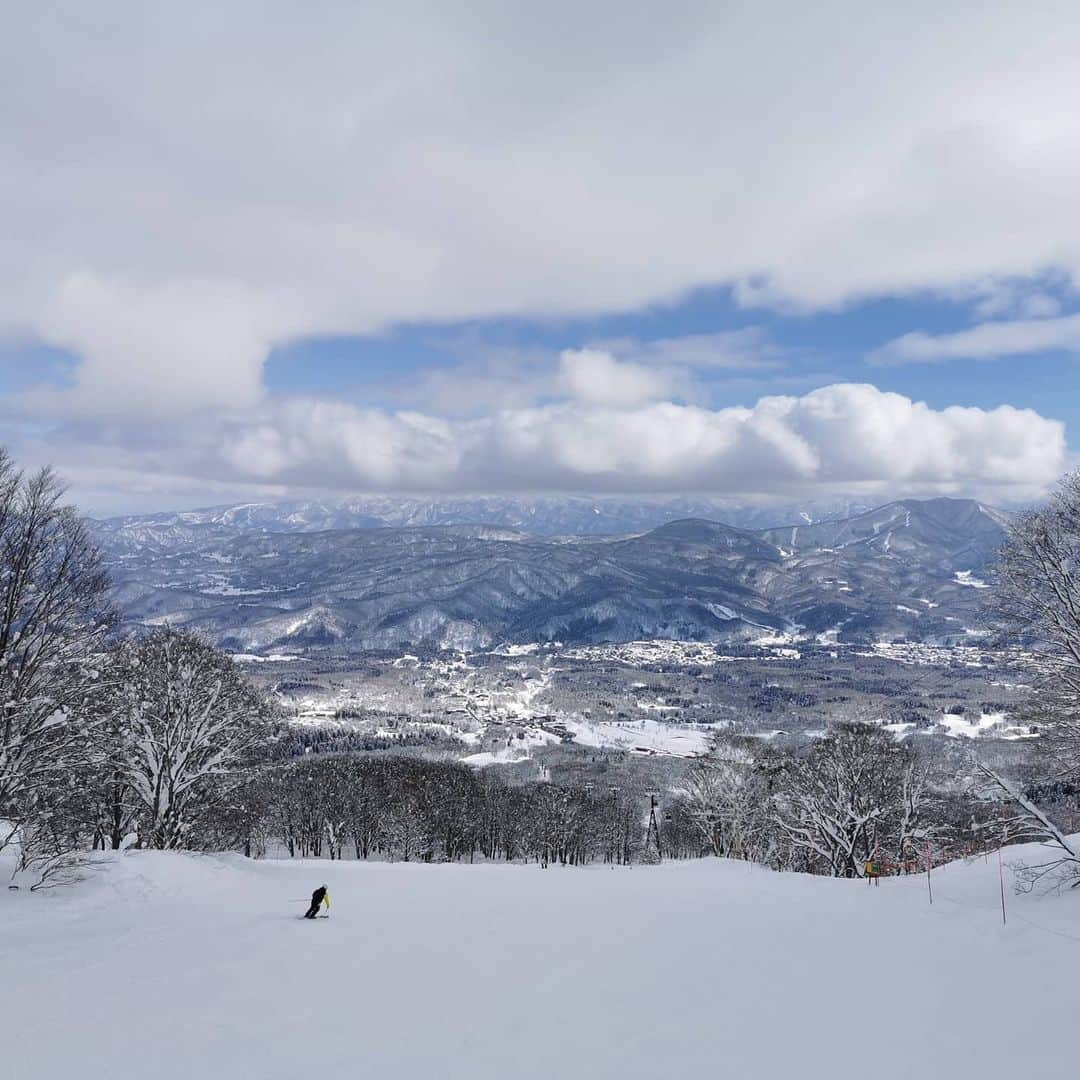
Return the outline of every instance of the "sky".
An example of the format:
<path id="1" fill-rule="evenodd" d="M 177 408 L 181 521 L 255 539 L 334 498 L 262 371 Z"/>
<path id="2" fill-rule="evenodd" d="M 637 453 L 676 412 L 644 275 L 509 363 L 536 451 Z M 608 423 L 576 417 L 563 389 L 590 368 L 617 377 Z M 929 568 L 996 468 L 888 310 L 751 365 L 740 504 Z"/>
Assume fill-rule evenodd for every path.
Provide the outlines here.
<path id="1" fill-rule="evenodd" d="M 956 494 L 1012 505 L 1038 499 L 1076 462 L 1080 443 L 1080 14 L 1072 4 L 746 4 L 258 3 L 177 5 L 44 3 L 9 12 L 0 52 L 0 440 L 26 466 L 54 463 L 80 507 L 99 514 L 370 492 L 672 494 L 788 499 Z"/>

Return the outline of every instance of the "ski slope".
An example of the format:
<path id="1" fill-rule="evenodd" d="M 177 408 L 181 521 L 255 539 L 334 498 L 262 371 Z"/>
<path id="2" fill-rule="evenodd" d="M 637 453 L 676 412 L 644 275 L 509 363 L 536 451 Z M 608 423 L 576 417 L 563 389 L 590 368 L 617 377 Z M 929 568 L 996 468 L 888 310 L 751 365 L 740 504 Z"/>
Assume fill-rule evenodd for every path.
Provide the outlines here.
<path id="1" fill-rule="evenodd" d="M 935 905 L 928 906 L 925 878 L 866 884 L 775 873 L 719 860 L 626 869 L 247 861 L 239 857 L 133 852 L 112 857 L 74 891 L 0 894 L 0 1058 L 5 1076 L 53 1080 L 105 1077 L 115 1080 L 359 1078 L 441 1080 L 729 1077 L 745 1080 L 951 1078 L 1056 1080 L 1074 1073 L 1075 968 L 1080 957 L 1080 895 L 1007 897 L 1011 922 L 1001 927 L 996 860 L 943 868 L 934 875 Z M 333 902 L 331 918 L 305 923 L 299 900 L 325 880 Z"/>

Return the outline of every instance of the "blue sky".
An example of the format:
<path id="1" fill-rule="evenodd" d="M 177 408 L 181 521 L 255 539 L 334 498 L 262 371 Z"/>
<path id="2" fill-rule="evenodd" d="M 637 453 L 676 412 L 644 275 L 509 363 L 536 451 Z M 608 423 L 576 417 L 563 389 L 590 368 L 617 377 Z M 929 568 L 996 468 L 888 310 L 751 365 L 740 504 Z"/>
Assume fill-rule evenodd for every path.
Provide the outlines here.
<path id="1" fill-rule="evenodd" d="M 840 381 L 872 382 L 879 388 L 922 400 L 939 409 L 956 403 L 990 409 L 1006 403 L 1065 421 L 1073 450 L 1080 427 L 1080 359 L 1068 349 L 1041 350 L 1021 358 L 1005 355 L 977 361 L 879 366 L 868 359 L 875 349 L 914 330 L 936 335 L 964 331 L 978 321 L 970 302 L 925 296 L 908 299 L 878 299 L 827 312 L 781 313 L 739 308 L 728 288 L 698 289 L 684 300 L 623 313 L 549 321 L 510 319 L 403 326 L 376 336 L 315 338 L 281 346 L 270 352 L 264 376 L 267 389 L 273 394 L 319 393 L 361 402 L 384 401 L 395 383 L 435 369 L 452 372 L 470 364 L 470 355 L 486 349 L 557 354 L 563 350 L 627 338 L 645 341 L 753 329 L 778 350 L 775 368 L 762 372 L 722 371 L 703 377 L 713 406 L 749 404 L 766 393 L 798 393 Z M 1080 310 L 1067 293 L 1059 297 L 1063 314 Z"/>
<path id="2" fill-rule="evenodd" d="M 615 314 L 545 320 L 499 319 L 404 325 L 369 336 L 314 336 L 271 348 L 262 373 L 267 392 L 278 397 L 314 394 L 366 404 L 390 404 L 418 376 L 438 370 L 450 374 L 473 366 L 488 352 L 557 355 L 564 350 L 629 338 L 645 341 L 747 330 L 757 331 L 776 349 L 775 366 L 763 371 L 705 372 L 701 379 L 713 406 L 750 404 L 765 393 L 798 393 L 840 381 L 871 382 L 880 388 L 924 401 L 938 409 L 955 403 L 991 409 L 1006 403 L 1064 421 L 1073 451 L 1080 431 L 1080 361 L 1076 352 L 1059 348 L 1034 352 L 1019 359 L 1008 354 L 981 360 L 888 366 L 875 365 L 868 359 L 879 346 L 916 330 L 935 335 L 964 331 L 978 321 L 970 302 L 926 296 L 855 303 L 840 310 L 806 313 L 747 310 L 735 303 L 728 288 L 698 289 L 682 300 Z M 12 395 L 36 386 L 70 387 L 79 361 L 73 350 L 13 340 L 0 345 L 0 393 Z M 1067 292 L 1057 295 L 1064 314 L 1080 311 Z"/>
<path id="3" fill-rule="evenodd" d="M 1045 496 L 1080 451 L 1080 109 L 1080 19 L 1071 8 L 987 7 L 974 22 L 964 10 L 916 4 L 868 13 L 854 1 L 818 8 L 625 3 L 492 7 L 481 0 L 380 9 L 316 0 L 304 21 L 277 18 L 253 0 L 223 6 L 195 0 L 178 8 L 136 7 L 101 35 L 73 3 L 18 11 L 0 50 L 0 439 L 27 466 L 53 462 L 82 506 L 100 512 L 368 493 L 702 493 L 739 500 L 957 494 L 1016 504 Z"/>

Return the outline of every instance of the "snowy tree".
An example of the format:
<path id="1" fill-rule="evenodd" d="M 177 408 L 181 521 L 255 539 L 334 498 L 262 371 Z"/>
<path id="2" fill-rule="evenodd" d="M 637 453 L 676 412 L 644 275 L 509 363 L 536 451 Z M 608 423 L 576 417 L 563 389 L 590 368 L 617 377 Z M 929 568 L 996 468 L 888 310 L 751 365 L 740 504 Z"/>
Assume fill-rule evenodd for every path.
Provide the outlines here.
<path id="1" fill-rule="evenodd" d="M 162 629 L 139 641 L 124 643 L 121 661 L 123 680 L 118 706 L 122 711 L 124 738 L 118 763 L 141 807 L 143 822 L 140 844 L 166 849 L 183 846 L 198 818 L 219 791 L 222 780 L 246 761 L 265 736 L 266 704 L 227 656 L 190 633 Z"/>
<path id="2" fill-rule="evenodd" d="M 762 854 L 760 842 L 765 827 L 764 812 L 768 797 L 766 770 L 759 765 L 759 753 L 750 740 L 722 735 L 714 739 L 708 753 L 695 761 L 678 793 L 683 807 L 704 842 L 716 856 L 754 859 Z"/>
<path id="3" fill-rule="evenodd" d="M 1028 891 L 1042 885 L 1054 887 L 1067 883 L 1074 888 L 1080 885 L 1080 847 L 1019 787 L 985 764 L 979 763 L 976 768 L 990 795 L 1004 801 L 999 816 L 984 823 L 982 827 L 994 836 L 996 843 L 1002 846 L 1012 843 L 1039 843 L 1046 852 L 1046 857 L 1037 863 L 1023 862 L 1014 867 L 1018 888 Z"/>
<path id="4" fill-rule="evenodd" d="M 347 757 L 335 757 L 323 763 L 318 775 L 317 786 L 313 794 L 314 809 L 318 819 L 317 826 L 321 830 L 326 852 L 332 860 L 342 858 L 342 849 L 351 836 L 350 825 L 353 818 L 355 805 L 359 800 L 358 763 Z"/>
<path id="5" fill-rule="evenodd" d="M 941 817 L 930 823 L 928 811 L 938 800 L 931 801 L 929 765 L 915 753 L 906 753 L 893 773 L 896 801 L 894 814 L 895 824 L 891 840 L 895 857 L 899 865 L 903 866 L 918 858 L 920 844 L 941 838 L 945 833 L 948 823 Z"/>
<path id="6" fill-rule="evenodd" d="M 128 772 L 124 766 L 124 751 L 126 735 L 125 712 L 120 703 L 125 692 L 123 682 L 124 649 L 113 647 L 108 650 L 103 661 L 100 678 L 103 692 L 94 705 L 94 758 L 79 774 L 79 782 L 84 795 L 84 820 L 91 833 L 91 846 L 95 849 L 120 849 L 126 838 L 137 832 L 137 822 L 141 809 Z"/>
<path id="7" fill-rule="evenodd" d="M 303 807 L 296 779 L 298 767 L 294 764 L 265 769 L 253 781 L 259 792 L 258 798 L 267 830 L 279 838 L 291 857 L 305 854 L 302 817 Z"/>
<path id="8" fill-rule="evenodd" d="M 401 799 L 395 802 L 388 810 L 386 816 L 386 831 L 388 850 L 392 857 L 401 859 L 406 862 L 425 857 L 430 853 L 432 846 L 430 830 L 414 793 L 406 792 Z"/>
<path id="9" fill-rule="evenodd" d="M 378 853 L 406 860 L 472 860 L 478 855 L 491 859 L 535 858 L 542 863 L 583 864 L 599 857 L 628 864 L 641 850 L 644 798 L 637 788 L 612 785 L 610 795 L 594 793 L 591 785 L 576 787 L 547 783 L 509 784 L 490 772 L 479 772 L 459 762 L 439 761 L 404 755 L 370 757 L 347 754 L 308 754 L 303 759 L 262 768 L 247 790 L 215 810 L 214 821 L 224 812 L 229 820 L 217 825 L 217 833 L 242 836 L 244 850 L 258 850 L 262 837 L 277 836 L 292 856 L 341 858 L 347 840 L 359 859 Z"/>
<path id="10" fill-rule="evenodd" d="M 488 771 L 480 777 L 483 788 L 481 809 L 477 826 L 477 840 L 479 848 L 485 858 L 493 860 L 501 855 L 507 859 L 515 858 L 521 830 L 515 826 L 519 819 L 519 800 L 514 798 L 511 791 Z"/>
<path id="11" fill-rule="evenodd" d="M 107 578 L 85 522 L 62 503 L 62 488 L 48 469 L 31 476 L 23 475 L 0 448 L 0 819 L 21 827 L 0 829 L 0 847 L 21 836 L 28 850 L 32 841 L 28 831 L 52 818 L 51 795 L 61 781 L 86 765 L 94 751 L 95 701 L 101 688 L 97 667 L 110 620 L 106 602 Z"/>
<path id="12" fill-rule="evenodd" d="M 780 832 L 796 856 L 804 860 L 808 868 L 843 877 L 862 877 L 866 860 L 897 851 L 898 844 L 910 843 L 920 811 L 922 787 L 915 782 L 915 754 L 908 744 L 897 743 L 889 733 L 871 725 L 846 723 L 836 725 L 802 757 L 795 760 L 782 774 L 774 798 L 775 818 Z"/>
<path id="13" fill-rule="evenodd" d="M 454 860 L 474 845 L 482 813 L 480 807 L 482 786 L 474 771 L 461 765 L 445 763 L 424 763 L 417 771 L 412 782 L 434 846 L 434 855 L 448 861 Z"/>
<path id="14" fill-rule="evenodd" d="M 1039 729 L 1036 749 L 1053 779 L 1080 780 L 1080 472 L 1066 477 L 1046 505 L 1019 517 L 1013 522 L 993 573 L 994 585 L 992 602 L 1001 630 L 1014 640 L 1019 636 L 1034 655 L 1032 669 L 1035 692 L 1026 708 L 1028 720 Z"/>

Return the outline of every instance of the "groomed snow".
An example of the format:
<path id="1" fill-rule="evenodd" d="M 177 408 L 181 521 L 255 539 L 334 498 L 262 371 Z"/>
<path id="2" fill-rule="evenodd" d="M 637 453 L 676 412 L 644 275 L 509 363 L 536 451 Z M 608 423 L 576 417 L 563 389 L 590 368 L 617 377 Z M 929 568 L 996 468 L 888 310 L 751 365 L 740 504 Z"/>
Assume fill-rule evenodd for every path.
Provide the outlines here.
<path id="1" fill-rule="evenodd" d="M 281 1080 L 377 1077 L 381 1080 L 615 1080 L 721 1076 L 744 1080 L 1059 1079 L 1074 1074 L 1075 967 L 1080 947 L 1080 894 L 1008 897 L 1010 924 L 1001 927 L 996 860 L 935 870 L 935 906 L 928 907 L 925 878 L 887 880 L 877 889 L 855 882 L 775 874 L 746 864 L 709 861 L 627 869 L 287 862 L 133 852 L 113 858 L 73 892 L 0 894 L 0 1033 L 5 1075 L 48 1080 L 106 1076 L 113 1080 Z M 325 881 L 334 903 L 330 919 L 304 923 L 298 901 Z"/>

